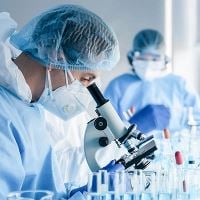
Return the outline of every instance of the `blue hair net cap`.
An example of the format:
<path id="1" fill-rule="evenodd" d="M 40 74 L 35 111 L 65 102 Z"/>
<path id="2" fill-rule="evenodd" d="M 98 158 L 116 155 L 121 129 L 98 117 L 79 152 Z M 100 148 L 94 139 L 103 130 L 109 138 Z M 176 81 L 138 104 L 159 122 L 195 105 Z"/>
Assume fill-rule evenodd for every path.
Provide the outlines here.
<path id="1" fill-rule="evenodd" d="M 135 37 L 133 41 L 133 51 L 135 52 L 139 51 L 137 52 L 146 53 L 144 52 L 153 53 L 162 53 L 164 45 L 164 39 L 162 35 L 158 31 L 151 29 L 146 29 L 141 31 L 135 36 Z"/>
<path id="2" fill-rule="evenodd" d="M 137 33 L 133 40 L 132 50 L 130 50 L 127 54 L 127 58 L 130 65 L 132 65 L 133 58 L 137 52 L 142 53 L 140 54 L 146 53 L 154 55 L 157 55 L 164 54 L 164 39 L 162 35 L 158 31 L 151 29 L 145 29 Z M 167 64 L 168 60 L 167 57 L 165 59 Z"/>
<path id="3" fill-rule="evenodd" d="M 18 32 L 12 35 L 10 39 L 11 42 L 15 47 L 28 54 L 45 66 L 65 70 L 108 70 L 113 68 L 117 63 L 119 59 L 119 47 L 117 39 L 114 33 L 109 26 L 105 24 L 103 20 L 95 14 L 88 10 L 79 6 L 73 5 L 62 5 L 49 10 L 35 17 Z"/>

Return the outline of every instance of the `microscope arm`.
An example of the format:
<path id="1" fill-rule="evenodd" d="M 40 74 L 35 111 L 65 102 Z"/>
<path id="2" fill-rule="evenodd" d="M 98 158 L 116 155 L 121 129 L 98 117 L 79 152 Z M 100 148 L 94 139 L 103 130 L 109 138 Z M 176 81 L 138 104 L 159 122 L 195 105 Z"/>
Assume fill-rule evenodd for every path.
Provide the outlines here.
<path id="1" fill-rule="evenodd" d="M 114 139 L 108 127 L 107 127 L 103 130 L 102 130 L 105 124 L 102 122 L 97 118 L 98 119 L 94 119 L 89 122 L 88 122 L 84 138 L 84 149 L 86 160 L 88 164 L 88 165 L 93 172 L 98 171 L 100 168 L 96 160 L 96 155 L 97 151 L 106 146 L 110 144 Z M 101 126 L 97 127 L 99 123 L 102 127 Z M 100 130 L 96 129 L 98 128 L 102 129 Z"/>

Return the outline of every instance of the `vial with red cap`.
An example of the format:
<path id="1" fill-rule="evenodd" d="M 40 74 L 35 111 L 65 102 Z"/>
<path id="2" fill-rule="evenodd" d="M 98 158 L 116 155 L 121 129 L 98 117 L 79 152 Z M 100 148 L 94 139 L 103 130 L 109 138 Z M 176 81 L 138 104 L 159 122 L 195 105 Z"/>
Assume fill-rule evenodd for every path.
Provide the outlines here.
<path id="1" fill-rule="evenodd" d="M 187 184 L 186 184 L 184 172 L 183 167 L 184 162 L 183 159 L 182 153 L 180 151 L 176 151 L 175 153 L 175 157 L 177 168 L 177 190 L 178 188 L 177 193 L 177 195 L 188 195 L 186 194 L 187 190 Z"/>

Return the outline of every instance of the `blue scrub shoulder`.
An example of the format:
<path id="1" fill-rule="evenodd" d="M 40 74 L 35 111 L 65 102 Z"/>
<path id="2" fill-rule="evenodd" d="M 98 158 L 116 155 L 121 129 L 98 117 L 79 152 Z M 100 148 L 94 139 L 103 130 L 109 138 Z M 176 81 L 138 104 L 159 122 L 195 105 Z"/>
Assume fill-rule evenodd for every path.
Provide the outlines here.
<path id="1" fill-rule="evenodd" d="M 159 79 L 157 80 L 161 81 L 166 84 L 174 87 L 177 88 L 178 91 L 182 91 L 183 87 L 185 87 L 186 82 L 184 78 L 180 76 L 170 73 L 171 74 L 166 75 L 166 76 Z"/>
<path id="2" fill-rule="evenodd" d="M 112 87 L 115 88 L 117 87 L 123 90 L 130 84 L 136 81 L 141 80 L 133 73 L 134 74 L 126 73 L 124 74 L 123 74 L 114 78 L 111 82 L 110 82 L 108 87 Z"/>
<path id="3" fill-rule="evenodd" d="M 4 118 L 10 124 L 15 127 L 16 130 L 20 130 L 21 134 L 30 131 L 28 131 L 30 127 L 29 124 L 39 123 L 37 124 L 39 125 L 43 124 L 43 116 L 40 108 L 36 105 L 29 103 L 27 103 L 21 100 L 13 94 L 8 90 L 1 86 L 0 87 L 0 118 Z M 32 120 L 36 118 L 38 120 Z"/>
<path id="4" fill-rule="evenodd" d="M 2 86 L 0 86 L 0 113 L 3 114 L 10 114 L 14 112 L 19 111 L 19 115 L 20 114 L 21 109 L 28 109 L 34 111 L 39 110 L 39 106 L 37 104 L 33 103 L 28 103 L 23 101 L 14 94 L 7 89 Z M 5 112 L 3 111 L 10 111 L 11 113 Z"/>
<path id="5" fill-rule="evenodd" d="M 135 80 L 139 80 L 138 76 L 137 75 L 133 73 L 134 74 L 129 73 L 125 73 L 125 74 L 120 75 L 114 78 L 111 82 L 111 83 L 115 83 L 119 82 L 124 81 L 128 83 L 129 82 L 131 82 Z"/>

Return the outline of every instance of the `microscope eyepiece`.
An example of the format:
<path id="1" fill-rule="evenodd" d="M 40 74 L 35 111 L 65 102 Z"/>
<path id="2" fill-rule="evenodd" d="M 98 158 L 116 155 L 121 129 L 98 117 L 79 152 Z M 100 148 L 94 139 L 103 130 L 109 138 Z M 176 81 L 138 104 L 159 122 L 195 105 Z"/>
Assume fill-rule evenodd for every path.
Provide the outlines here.
<path id="1" fill-rule="evenodd" d="M 101 92 L 95 83 L 93 83 L 87 87 L 88 90 L 95 101 L 97 105 L 97 107 L 99 107 L 103 105 L 107 102 L 108 102 L 108 100 L 104 98 L 103 94 Z"/>

